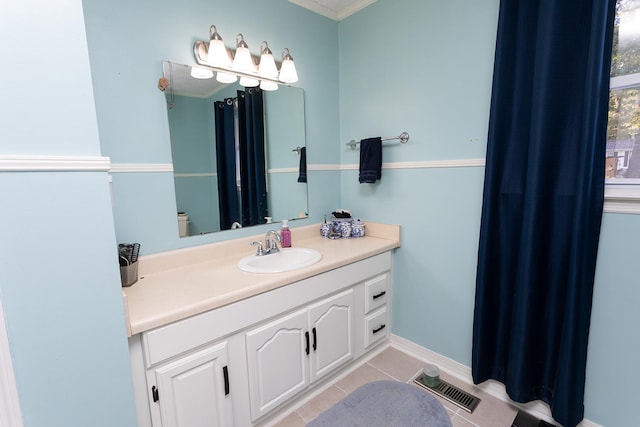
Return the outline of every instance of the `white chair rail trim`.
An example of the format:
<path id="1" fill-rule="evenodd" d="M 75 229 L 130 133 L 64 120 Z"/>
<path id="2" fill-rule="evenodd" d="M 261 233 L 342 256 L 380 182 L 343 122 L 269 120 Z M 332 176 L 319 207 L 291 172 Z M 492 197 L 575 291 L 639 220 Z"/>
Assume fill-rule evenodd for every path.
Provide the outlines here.
<path id="1" fill-rule="evenodd" d="M 88 171 L 105 172 L 110 169 L 110 161 L 108 157 L 72 156 L 56 156 L 34 155 L 0 155 L 0 172 L 71 172 Z"/>
<path id="2" fill-rule="evenodd" d="M 90 172 L 131 173 L 146 173 L 173 172 L 173 165 L 169 163 L 128 163 L 112 164 L 109 157 L 57 156 L 27 155 L 0 155 L 0 172 Z M 626 185 L 606 184 L 604 212 L 609 213 L 632 214 L 640 214 L 640 184 L 634 185 Z M 383 169 L 421 169 L 442 168 L 485 167 L 485 159 L 455 159 L 453 160 L 443 160 L 383 163 Z M 359 169 L 359 164 L 308 164 L 308 171 L 353 171 Z M 296 168 L 269 169 L 270 173 L 296 172 Z"/>

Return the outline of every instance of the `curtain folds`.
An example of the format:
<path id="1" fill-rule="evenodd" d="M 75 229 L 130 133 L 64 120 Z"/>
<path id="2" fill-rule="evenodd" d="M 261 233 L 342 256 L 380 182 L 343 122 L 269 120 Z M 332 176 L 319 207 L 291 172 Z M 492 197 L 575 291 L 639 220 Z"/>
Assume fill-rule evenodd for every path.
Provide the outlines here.
<path id="1" fill-rule="evenodd" d="M 475 384 L 493 378 L 504 383 L 512 400 L 524 402 L 540 399 L 549 403 L 554 418 L 565 426 L 575 426 L 582 418 L 587 346 L 594 275 L 604 196 L 605 151 L 609 79 L 615 0 L 501 0 L 498 26 L 478 260 L 473 333 L 472 372 Z"/>
<path id="2" fill-rule="evenodd" d="M 258 88 L 246 88 L 246 91 L 238 91 L 239 127 L 240 149 L 241 191 L 242 226 L 264 224 L 264 218 L 268 215 L 265 152 L 263 91 Z"/>
<path id="3" fill-rule="evenodd" d="M 216 145 L 216 162 L 218 182 L 218 198 L 220 218 L 220 229 L 225 230 L 230 229 L 233 223 L 240 221 L 239 202 L 236 181 L 235 139 L 234 110 L 234 103 L 232 98 L 228 98 L 223 101 L 216 101 L 214 104 L 214 110 Z"/>

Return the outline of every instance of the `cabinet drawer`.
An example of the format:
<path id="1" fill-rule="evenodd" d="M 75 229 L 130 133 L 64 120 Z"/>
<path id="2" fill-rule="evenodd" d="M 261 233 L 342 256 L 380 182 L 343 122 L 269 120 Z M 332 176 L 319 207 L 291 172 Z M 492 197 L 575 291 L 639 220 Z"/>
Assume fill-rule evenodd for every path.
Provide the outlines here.
<path id="1" fill-rule="evenodd" d="M 388 336 L 388 317 L 387 308 L 383 306 L 383 308 L 365 317 L 365 348 L 366 348 Z"/>
<path id="2" fill-rule="evenodd" d="M 365 282 L 365 313 L 368 313 L 375 309 L 384 305 L 387 303 L 389 275 L 388 273 L 384 273 L 384 274 L 371 279 Z"/>

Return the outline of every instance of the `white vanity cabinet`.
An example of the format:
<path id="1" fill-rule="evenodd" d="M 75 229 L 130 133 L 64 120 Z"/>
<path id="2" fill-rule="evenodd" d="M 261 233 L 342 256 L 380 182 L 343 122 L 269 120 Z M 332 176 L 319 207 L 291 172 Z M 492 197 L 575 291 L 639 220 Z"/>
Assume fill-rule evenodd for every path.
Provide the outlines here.
<path id="1" fill-rule="evenodd" d="M 159 403 L 162 426 L 167 427 L 187 426 L 192 427 L 226 427 L 232 425 L 233 413 L 229 389 L 227 343 L 223 342 L 208 347 L 157 367 L 152 370 L 152 380 L 156 385 L 151 386 L 152 399 Z"/>
<path id="2" fill-rule="evenodd" d="M 365 320 L 364 343 L 365 349 L 387 338 L 389 333 L 389 314 L 388 305 L 389 295 L 390 273 L 386 272 L 364 282 L 365 294 Z"/>
<path id="3" fill-rule="evenodd" d="M 138 422 L 139 427 L 249 426 L 262 424 L 287 405 L 338 373 L 389 337 L 389 300 L 392 252 L 387 251 L 205 312 L 134 335 L 129 340 Z M 368 338 L 370 328 L 379 328 L 383 323 L 385 327 Z"/>
<path id="4" fill-rule="evenodd" d="M 246 333 L 247 354 L 252 421 L 262 416 L 305 389 L 312 383 L 354 358 L 353 336 L 354 328 L 353 324 L 354 290 L 351 288 L 343 292 L 271 321 Z"/>

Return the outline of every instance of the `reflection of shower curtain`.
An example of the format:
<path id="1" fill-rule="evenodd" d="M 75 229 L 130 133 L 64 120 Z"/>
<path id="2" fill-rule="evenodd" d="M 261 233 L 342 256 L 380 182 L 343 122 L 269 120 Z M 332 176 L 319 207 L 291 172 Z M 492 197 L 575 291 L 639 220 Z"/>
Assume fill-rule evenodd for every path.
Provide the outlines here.
<path id="1" fill-rule="evenodd" d="M 234 104 L 233 99 L 228 98 L 223 101 L 215 101 L 214 107 L 216 142 L 216 150 L 220 221 L 220 229 L 225 230 L 230 229 L 233 222 L 240 221 L 240 216 L 236 183 L 235 137 L 234 130 Z"/>
<path id="2" fill-rule="evenodd" d="M 242 226 L 259 224 L 264 222 L 264 217 L 268 216 L 265 158 L 264 118 L 263 99 L 262 91 L 258 88 L 247 88 L 244 92 L 238 90 L 239 129 L 241 192 Z"/>

